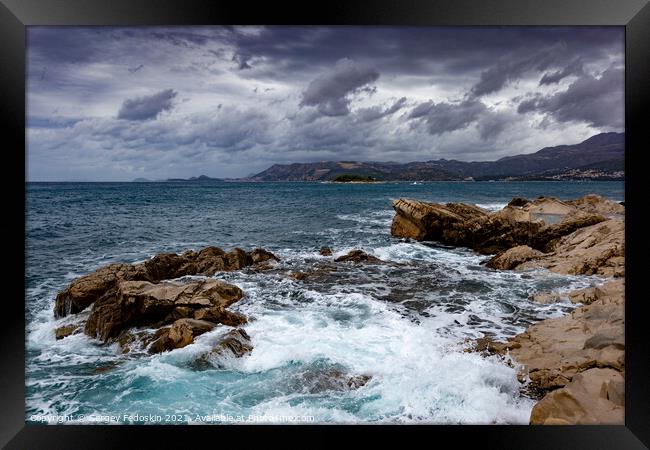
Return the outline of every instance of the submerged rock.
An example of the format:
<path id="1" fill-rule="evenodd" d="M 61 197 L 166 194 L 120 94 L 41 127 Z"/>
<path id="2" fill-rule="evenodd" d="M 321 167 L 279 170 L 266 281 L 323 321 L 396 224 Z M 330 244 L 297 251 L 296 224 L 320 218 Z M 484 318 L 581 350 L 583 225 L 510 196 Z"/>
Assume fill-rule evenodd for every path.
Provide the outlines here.
<path id="1" fill-rule="evenodd" d="M 253 346 L 250 337 L 243 328 L 237 328 L 225 334 L 216 344 L 213 349 L 208 352 L 202 354 L 193 362 L 192 366 L 196 369 L 205 369 L 213 367 L 222 367 L 222 362 L 224 358 L 239 358 L 251 353 L 253 349 Z"/>
<path id="2" fill-rule="evenodd" d="M 372 264 L 382 263 L 385 262 L 380 259 L 361 250 L 353 250 L 348 253 L 335 259 L 336 262 L 347 262 L 360 263 L 362 262 Z"/>
<path id="3" fill-rule="evenodd" d="M 211 276 L 220 271 L 227 271 L 240 270 L 245 267 L 278 260 L 276 256 L 263 249 L 256 249 L 248 253 L 238 247 L 227 253 L 222 249 L 215 247 L 207 247 L 198 252 L 188 251 L 181 255 L 170 253 L 159 254 L 144 263 L 134 265 L 126 264 L 113 264 L 103 267 L 92 273 L 77 279 L 57 295 L 54 310 L 56 318 L 80 312 L 101 298 L 114 294 L 118 284 L 123 281 L 147 281 L 151 283 L 158 283 L 163 280 L 178 278 L 183 276 L 194 275 Z"/>
<path id="4" fill-rule="evenodd" d="M 332 251 L 330 247 L 321 247 L 320 251 L 319 249 L 319 254 L 322 256 L 331 256 L 333 252 Z"/>
<path id="5" fill-rule="evenodd" d="M 135 326 L 155 325 L 177 317 L 188 317 L 190 310 L 215 307 L 224 308 L 241 299 L 244 294 L 239 287 L 217 280 L 203 280 L 189 283 L 171 282 L 164 282 L 156 284 L 145 281 L 123 281 L 119 283 L 116 290 L 104 296 L 94 303 L 85 327 L 86 334 L 104 341 L 117 336 L 124 329 Z"/>

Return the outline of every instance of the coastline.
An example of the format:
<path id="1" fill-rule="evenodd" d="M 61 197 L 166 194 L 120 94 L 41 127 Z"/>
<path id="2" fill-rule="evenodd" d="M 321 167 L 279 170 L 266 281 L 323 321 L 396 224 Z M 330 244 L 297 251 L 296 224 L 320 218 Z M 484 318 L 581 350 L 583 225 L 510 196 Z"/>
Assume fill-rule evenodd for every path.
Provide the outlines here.
<path id="1" fill-rule="evenodd" d="M 534 201 L 515 198 L 502 210 L 489 215 L 472 205 L 460 204 L 439 205 L 401 199 L 394 202 L 396 213 L 391 231 L 394 235 L 424 240 L 432 236 L 455 244 L 471 247 L 482 253 L 490 253 L 496 248 L 502 248 L 485 265 L 495 270 L 520 270 L 541 269 L 569 275 L 583 274 L 603 276 L 603 285 L 562 293 L 550 292 L 535 295 L 531 300 L 540 303 L 552 303 L 564 301 L 582 305 L 562 317 L 546 319 L 531 325 L 523 332 L 504 342 L 495 341 L 486 336 L 471 343 L 471 350 L 488 355 L 500 355 L 519 369 L 519 377 L 530 394 L 539 399 L 531 411 L 530 425 L 603 424 L 622 425 L 624 421 L 624 375 L 625 371 L 624 308 L 625 267 L 624 262 L 624 206 L 595 195 L 588 195 L 582 198 L 566 202 L 543 197 Z"/>

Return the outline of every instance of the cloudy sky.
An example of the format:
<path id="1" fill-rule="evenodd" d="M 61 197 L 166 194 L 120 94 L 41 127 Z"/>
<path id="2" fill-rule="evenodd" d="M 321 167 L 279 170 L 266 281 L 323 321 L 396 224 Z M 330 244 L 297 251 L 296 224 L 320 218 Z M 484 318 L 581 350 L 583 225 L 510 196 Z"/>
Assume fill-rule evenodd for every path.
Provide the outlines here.
<path id="1" fill-rule="evenodd" d="M 328 160 L 407 161 L 439 159 L 492 160 L 509 155 L 534 152 L 545 146 L 576 143 L 602 131 L 624 131 L 624 27 L 458 27 L 436 28 L 400 27 L 210 27 L 27 27 L 27 176 L 30 181 L 127 181 L 139 177 L 154 179 L 197 176 L 238 177 L 258 172 L 276 163 L 307 162 Z"/>

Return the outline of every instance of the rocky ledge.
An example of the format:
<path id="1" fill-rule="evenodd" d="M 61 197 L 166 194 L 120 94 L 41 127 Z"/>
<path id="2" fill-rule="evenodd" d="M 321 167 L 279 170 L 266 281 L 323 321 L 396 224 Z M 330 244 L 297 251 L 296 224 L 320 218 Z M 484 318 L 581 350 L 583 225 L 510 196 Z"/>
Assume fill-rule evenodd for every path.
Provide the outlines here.
<path id="1" fill-rule="evenodd" d="M 263 249 L 258 249 L 248 252 L 237 248 L 229 252 L 216 247 L 207 247 L 198 252 L 188 251 L 180 255 L 171 253 L 159 254 L 141 264 L 112 264 L 101 268 L 90 274 L 77 279 L 57 295 L 54 312 L 57 318 L 70 316 L 67 324 L 60 327 L 55 331 L 57 339 L 62 339 L 72 334 L 82 332 L 105 343 L 117 342 L 126 353 L 139 346 L 147 349 L 151 354 L 184 347 L 192 343 L 196 337 L 220 325 L 236 327 L 247 323 L 247 317 L 226 308 L 243 298 L 244 292 L 237 286 L 210 278 L 184 280 L 180 278 L 190 275 L 209 277 L 220 271 L 240 270 L 249 266 L 253 268 L 279 259 L 275 255 Z M 217 344 L 214 350 L 239 348 L 233 355 L 240 356 L 253 350 L 249 337 L 241 328 L 235 328 L 236 333 L 229 332 Z"/>
<path id="2" fill-rule="evenodd" d="M 541 197 L 532 201 L 517 197 L 500 211 L 490 213 L 476 206 L 460 203 L 435 204 L 399 198 L 392 204 L 396 211 L 390 232 L 395 236 L 423 240 L 437 241 L 448 245 L 468 247 L 482 254 L 496 254 L 486 265 L 491 268 L 504 270 L 517 269 L 546 268 L 557 273 L 614 276 L 624 276 L 624 206 L 593 194 L 571 201 L 562 201 L 552 197 Z"/>

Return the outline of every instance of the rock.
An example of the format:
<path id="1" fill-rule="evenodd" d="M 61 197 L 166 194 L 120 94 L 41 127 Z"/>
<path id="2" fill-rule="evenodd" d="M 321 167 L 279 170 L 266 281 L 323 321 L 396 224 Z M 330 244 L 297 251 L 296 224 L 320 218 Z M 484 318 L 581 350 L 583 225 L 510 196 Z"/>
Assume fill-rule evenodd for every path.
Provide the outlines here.
<path id="1" fill-rule="evenodd" d="M 398 199 L 393 202 L 393 207 L 396 212 L 391 228 L 391 234 L 400 237 L 412 238 L 418 240 L 443 240 L 443 230 L 451 228 L 458 223 L 465 223 L 478 218 L 487 217 L 487 211 L 472 205 L 460 204 L 453 204 L 443 205 L 406 199 Z"/>
<path id="2" fill-rule="evenodd" d="M 524 198 L 519 197 L 515 197 L 509 202 L 507 206 L 518 207 L 522 207 L 530 203 L 530 201 Z"/>
<path id="3" fill-rule="evenodd" d="M 195 368 L 202 369 L 213 367 L 222 367 L 221 360 L 224 358 L 228 358 L 232 357 L 239 358 L 252 352 L 253 348 L 250 337 L 243 328 L 237 328 L 225 334 L 217 343 L 212 350 L 199 356 L 193 364 Z"/>
<path id="4" fill-rule="evenodd" d="M 606 220 L 602 215 L 591 213 L 576 206 L 551 197 L 542 197 L 531 202 L 524 199 L 515 199 L 501 211 L 490 213 L 475 206 L 461 203 L 449 203 L 445 205 L 401 199 L 392 202 L 396 213 L 390 230 L 394 236 L 425 240 L 439 241 L 444 244 L 471 248 L 480 253 L 487 254 L 497 253 L 518 246 L 525 245 L 543 252 L 548 252 L 552 250 L 557 240 L 581 228 Z"/>
<path id="5" fill-rule="evenodd" d="M 562 300 L 562 296 L 556 292 L 549 292 L 547 293 L 542 293 L 534 295 L 530 298 L 534 302 L 542 304 L 550 304 L 559 302 Z"/>
<path id="6" fill-rule="evenodd" d="M 135 265 L 123 264 L 111 264 L 74 281 L 64 290 L 57 295 L 55 307 L 55 317 L 62 317 L 82 311 L 103 296 L 111 296 L 120 281 L 147 281 L 151 283 L 158 283 L 163 280 L 173 279 L 189 275 L 211 276 L 220 271 L 227 271 L 240 270 L 245 267 L 278 259 L 275 255 L 263 249 L 258 248 L 248 253 L 238 247 L 227 253 L 216 247 L 207 247 L 198 252 L 187 251 L 181 255 L 170 253 L 158 254 L 144 263 Z"/>
<path id="7" fill-rule="evenodd" d="M 323 256 L 330 256 L 332 255 L 332 251 L 330 247 L 321 247 L 320 251 L 319 249 L 319 254 Z"/>
<path id="8" fill-rule="evenodd" d="M 254 264 L 258 264 L 262 262 L 271 261 L 279 261 L 279 259 L 273 254 L 261 248 L 257 248 L 250 253 L 251 258 Z"/>
<path id="9" fill-rule="evenodd" d="M 56 298 L 54 313 L 57 318 L 80 312 L 89 306 L 100 297 L 115 287 L 118 281 L 125 280 L 144 279 L 146 274 L 143 268 L 126 264 L 112 264 L 101 268 L 90 274 L 79 278 L 74 281 L 64 290 L 59 293 Z"/>
<path id="10" fill-rule="evenodd" d="M 214 323 L 202 320 L 190 319 L 179 319 L 170 327 L 162 329 L 163 330 L 159 335 L 158 339 L 150 346 L 149 353 L 156 353 L 184 347 L 192 343 L 196 337 L 211 330 L 217 326 Z"/>
<path id="11" fill-rule="evenodd" d="M 305 279 L 308 275 L 307 273 L 303 272 L 294 272 L 290 274 L 291 277 L 299 281 L 301 281 Z"/>
<path id="12" fill-rule="evenodd" d="M 154 325 L 170 317 L 184 317 L 188 311 L 186 308 L 196 309 L 208 307 L 226 307 L 242 298 L 243 292 L 236 286 L 217 280 L 202 280 L 188 283 L 172 282 L 165 282 L 154 284 L 144 281 L 123 281 L 119 283 L 115 292 L 104 296 L 95 302 L 85 326 L 85 332 L 92 337 L 96 337 L 105 342 L 109 339 L 117 336 L 122 330 L 133 326 Z M 175 316 L 173 311 L 179 308 Z"/>
<path id="13" fill-rule="evenodd" d="M 313 394 L 319 394 L 330 391 L 347 391 L 361 388 L 369 382 L 372 376 L 364 374 L 352 376 L 347 374 L 341 369 L 329 367 L 331 368 L 311 368 L 299 373 L 290 383 L 292 389 Z"/>
<path id="14" fill-rule="evenodd" d="M 604 286 L 602 291 L 610 293 L 594 301 L 589 305 L 577 308 L 568 315 L 558 318 L 548 319 L 533 325 L 524 332 L 508 341 L 509 353 L 518 363 L 523 364 L 532 384 L 542 389 L 549 390 L 560 388 L 568 384 L 576 374 L 592 368 L 609 368 L 620 372 L 624 370 L 624 289 L 617 279 L 611 286 Z"/>
<path id="15" fill-rule="evenodd" d="M 69 325 L 64 325 L 59 327 L 55 329 L 55 334 L 56 340 L 59 340 L 74 334 L 80 333 L 83 329 L 83 324 L 71 324 Z"/>
<path id="16" fill-rule="evenodd" d="M 611 218 L 615 218 L 622 219 L 625 213 L 624 202 L 617 203 L 606 199 L 596 194 L 590 194 L 578 199 L 567 201 L 566 203 L 576 207 L 581 210 L 589 213 L 602 215 Z"/>
<path id="17" fill-rule="evenodd" d="M 203 320 L 219 324 L 236 327 L 247 323 L 247 318 L 243 315 L 235 312 L 229 311 L 219 306 L 208 308 L 202 308 L 194 311 L 193 318 L 199 320 Z"/>
<path id="18" fill-rule="evenodd" d="M 496 255 L 487 262 L 486 266 L 490 268 L 502 270 L 509 270 L 518 266 L 527 261 L 541 257 L 543 253 L 526 245 L 518 246 L 501 252 Z"/>
<path id="19" fill-rule="evenodd" d="M 609 297 L 613 298 L 616 297 L 624 297 L 624 279 L 616 279 L 598 287 L 593 287 L 572 291 L 568 297 L 572 303 L 581 303 L 587 305 L 592 303 L 597 300 Z"/>
<path id="20" fill-rule="evenodd" d="M 625 248 L 624 244 L 625 230 L 624 221 L 616 219 L 612 219 L 579 229 L 566 236 L 562 237 L 555 245 L 553 251 L 543 257 L 527 261 L 516 267 L 517 271 L 542 267 L 557 273 L 579 275 L 597 275 L 623 277 L 625 272 Z"/>
<path id="21" fill-rule="evenodd" d="M 353 250 L 348 253 L 335 259 L 336 262 L 347 262 L 360 263 L 362 262 L 372 264 L 381 263 L 385 262 L 374 256 L 370 255 L 365 252 L 361 250 Z"/>
<path id="22" fill-rule="evenodd" d="M 551 392 L 535 405 L 531 413 L 530 424 L 581 424 L 624 425 L 624 380 L 623 375 L 615 370 L 607 369 L 593 368 L 575 375 L 570 383 L 563 388 Z"/>

